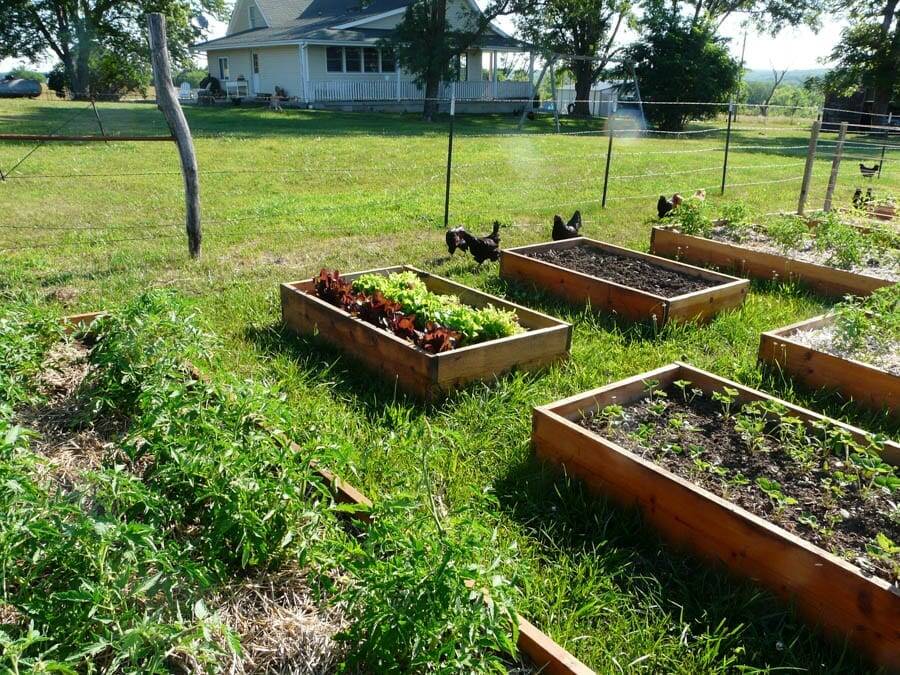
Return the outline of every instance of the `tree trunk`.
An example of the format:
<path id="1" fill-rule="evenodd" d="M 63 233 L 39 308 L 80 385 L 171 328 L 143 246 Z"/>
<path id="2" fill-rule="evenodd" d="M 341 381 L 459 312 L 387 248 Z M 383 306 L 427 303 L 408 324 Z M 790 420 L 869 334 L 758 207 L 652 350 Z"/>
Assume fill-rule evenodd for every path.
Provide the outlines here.
<path id="1" fill-rule="evenodd" d="M 79 99 L 89 99 L 91 95 L 90 90 L 90 59 L 93 47 L 93 32 L 83 25 L 76 28 L 76 44 L 74 70 L 71 81 L 74 98 Z"/>
<path id="2" fill-rule="evenodd" d="M 425 83 L 425 99 L 423 107 L 423 120 L 431 122 L 437 114 L 439 110 L 439 103 L 438 99 L 440 92 L 440 74 L 435 72 L 429 73 Z"/>
<path id="3" fill-rule="evenodd" d="M 591 90 L 593 82 L 593 66 L 592 62 L 584 60 L 575 62 L 572 69 L 575 76 L 575 102 L 573 115 L 579 117 L 590 117 L 590 102 Z"/>

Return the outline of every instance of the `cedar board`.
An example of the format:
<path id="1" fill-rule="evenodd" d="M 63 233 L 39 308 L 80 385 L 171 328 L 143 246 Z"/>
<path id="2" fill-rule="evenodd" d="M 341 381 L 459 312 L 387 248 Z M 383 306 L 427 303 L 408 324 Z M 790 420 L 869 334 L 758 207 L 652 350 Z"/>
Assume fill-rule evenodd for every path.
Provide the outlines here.
<path id="1" fill-rule="evenodd" d="M 766 280 L 778 279 L 797 281 L 803 283 L 822 295 L 833 297 L 842 297 L 849 294 L 865 297 L 880 287 L 891 285 L 892 281 L 798 260 L 782 255 L 758 251 L 737 245 L 685 234 L 667 227 L 653 227 L 651 235 L 651 252 L 658 255 L 691 263 L 730 270 L 743 276 Z"/>
<path id="2" fill-rule="evenodd" d="M 792 602 L 806 619 L 839 639 L 845 637 L 875 662 L 894 670 L 900 669 L 900 593 L 885 580 L 864 576 L 857 567 L 686 480 L 584 428 L 575 422 L 583 412 L 599 409 L 614 402 L 623 404 L 642 398 L 646 379 L 660 380 L 662 387 L 678 379 L 687 379 L 706 391 L 727 385 L 738 390 L 741 401 L 776 398 L 681 363 L 674 364 L 534 409 L 532 442 L 538 457 L 563 466 L 567 473 L 580 477 L 592 490 L 608 495 L 625 506 L 640 508 L 645 518 L 676 545 L 712 560 L 724 563 L 731 571 L 754 580 Z M 892 442 L 885 447 L 884 458 L 896 466 L 900 460 L 900 446 Z M 824 419 L 819 415 L 782 401 L 795 415 L 808 421 Z M 866 435 L 860 429 L 837 423 L 855 436 Z"/>
<path id="3" fill-rule="evenodd" d="M 433 399 L 470 382 L 490 379 L 514 368 L 526 370 L 537 369 L 568 357 L 571 340 L 572 325 L 548 316 L 409 266 L 396 266 L 343 275 L 343 279 L 352 280 L 363 274 L 373 273 L 385 275 L 403 271 L 414 271 L 433 293 L 457 295 L 461 301 L 474 307 L 493 306 L 514 311 L 526 331 L 517 335 L 463 347 L 439 354 L 431 354 L 392 334 L 369 324 L 318 298 L 312 293 L 314 285 L 312 280 L 285 283 L 280 286 L 283 322 L 297 334 L 318 336 L 347 352 L 406 391 L 426 399 Z"/>
<path id="4" fill-rule="evenodd" d="M 594 671 L 519 614 L 518 619 L 519 632 L 517 645 L 520 651 L 527 656 L 540 672 L 550 675 L 596 675 Z M 360 506 L 359 511 L 351 514 L 355 518 L 366 521 L 370 518 L 368 514 L 373 502 L 356 488 L 328 469 L 314 464 L 314 471 L 323 479 L 338 503 Z M 61 317 L 60 323 L 67 334 L 89 327 L 94 320 L 107 314 L 107 312 L 95 312 Z M 296 443 L 290 442 L 293 452 L 302 450 Z M 197 370 L 191 364 L 189 370 Z M 206 378 L 200 373 L 200 379 Z"/>
<path id="5" fill-rule="evenodd" d="M 893 416 L 900 416 L 900 377 L 870 364 L 838 356 L 806 346 L 790 338 L 797 333 L 827 326 L 834 320 L 832 315 L 821 315 L 779 329 L 761 334 L 758 361 L 775 366 L 812 388 L 822 388 L 831 389 L 865 407 L 877 410 L 887 409 Z"/>
<path id="6" fill-rule="evenodd" d="M 708 321 L 721 311 L 739 306 L 743 302 L 749 287 L 748 281 L 697 267 L 583 237 L 501 250 L 500 276 L 508 280 L 528 283 L 575 303 L 589 302 L 592 307 L 617 314 L 631 321 L 654 321 L 661 326 L 670 321 Z M 572 248 L 584 245 L 611 253 L 644 260 L 654 265 L 720 283 L 716 286 L 672 297 L 665 297 L 531 257 L 527 254 L 540 250 Z"/>

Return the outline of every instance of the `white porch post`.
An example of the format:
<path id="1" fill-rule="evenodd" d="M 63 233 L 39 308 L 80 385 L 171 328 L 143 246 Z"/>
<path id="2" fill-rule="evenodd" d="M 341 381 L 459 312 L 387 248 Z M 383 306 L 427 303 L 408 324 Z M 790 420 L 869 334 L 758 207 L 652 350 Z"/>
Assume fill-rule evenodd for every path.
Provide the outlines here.
<path id="1" fill-rule="evenodd" d="M 497 73 L 498 51 L 491 51 L 491 74 L 490 78 L 492 83 L 491 88 L 491 94 L 492 98 L 497 98 L 498 92 Z"/>
<path id="2" fill-rule="evenodd" d="M 396 98 L 398 102 L 401 102 L 401 71 L 399 63 L 395 63 L 396 71 Z"/>
<path id="3" fill-rule="evenodd" d="M 534 52 L 529 52 L 529 66 L 528 71 L 529 93 L 529 98 L 532 99 L 534 98 L 534 73 L 535 57 Z"/>
<path id="4" fill-rule="evenodd" d="M 305 43 L 301 43 L 300 48 L 300 59 L 303 96 L 304 103 L 310 103 L 312 99 L 310 90 L 309 71 L 309 64 L 308 45 Z"/>

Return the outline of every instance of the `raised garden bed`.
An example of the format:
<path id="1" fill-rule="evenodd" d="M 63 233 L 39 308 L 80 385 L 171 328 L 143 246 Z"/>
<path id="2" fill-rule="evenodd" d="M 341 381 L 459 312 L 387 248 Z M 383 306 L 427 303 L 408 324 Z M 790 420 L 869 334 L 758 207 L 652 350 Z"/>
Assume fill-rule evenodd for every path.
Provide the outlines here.
<path id="1" fill-rule="evenodd" d="M 842 297 L 849 294 L 864 296 L 881 287 L 896 283 L 892 279 L 838 268 L 818 263 L 801 260 L 794 256 L 773 251 L 752 248 L 748 245 L 685 234 L 674 227 L 657 227 L 652 228 L 650 249 L 654 254 L 694 264 L 732 271 L 742 276 L 767 280 L 785 280 L 798 281 L 827 296 Z"/>
<path id="2" fill-rule="evenodd" d="M 408 266 L 398 266 L 342 275 L 343 279 L 351 281 L 365 274 L 388 275 L 399 272 L 413 272 L 423 281 L 428 290 L 439 295 L 454 295 L 465 305 L 478 308 L 490 306 L 514 313 L 523 331 L 511 336 L 461 347 L 439 353 L 431 353 L 392 333 L 361 320 L 316 296 L 314 279 L 282 284 L 280 288 L 283 320 L 288 328 L 302 335 L 316 335 L 342 349 L 409 392 L 429 400 L 472 381 L 487 380 L 512 369 L 536 369 L 567 357 L 571 340 L 571 325 L 551 317 Z"/>
<path id="3" fill-rule="evenodd" d="M 589 302 L 594 308 L 615 313 L 632 321 L 655 320 L 659 326 L 674 320 L 708 320 L 721 311 L 741 305 L 750 284 L 745 280 L 586 238 L 575 238 L 567 240 L 508 249 L 501 252 L 500 274 L 504 279 L 529 283 L 576 303 Z"/>
<path id="4" fill-rule="evenodd" d="M 518 616 L 518 647 L 535 671 L 552 675 L 593 675 L 594 671 L 579 660 L 523 617 Z M 372 501 L 360 491 L 333 472 L 323 466 L 315 466 L 315 471 L 323 480 L 338 503 L 350 506 L 359 506 L 358 510 L 351 509 L 343 511 L 350 517 L 361 520 L 368 520 Z M 59 321 L 67 334 L 79 333 L 89 337 L 92 323 L 97 319 L 106 315 L 106 311 L 65 316 Z M 191 364 L 186 364 L 186 368 L 193 376 L 202 381 L 206 380 L 206 376 Z M 302 453 L 302 448 L 292 441 L 287 441 L 293 453 Z M 284 437 L 283 432 L 262 426 L 263 431 Z"/>
<path id="5" fill-rule="evenodd" d="M 832 389 L 866 407 L 878 410 L 887 409 L 894 415 L 900 415 L 900 373 L 890 371 L 848 356 L 830 352 L 825 346 L 829 342 L 828 335 L 835 321 L 834 315 L 822 315 L 761 334 L 758 360 L 777 367 L 811 387 Z M 812 345 L 821 342 L 821 348 Z"/>
<path id="6" fill-rule="evenodd" d="M 534 410 L 532 439 L 537 456 L 560 465 L 594 489 L 627 506 L 638 506 L 647 520 L 678 546 L 719 562 L 792 601 L 808 621 L 839 637 L 846 637 L 873 660 L 892 669 L 900 668 L 900 597 L 890 562 L 873 556 L 863 543 L 874 528 L 896 541 L 898 537 L 896 515 L 896 484 L 893 493 L 872 492 L 867 496 L 829 474 L 831 483 L 820 484 L 825 461 L 849 474 L 857 456 L 809 455 L 802 465 L 798 457 L 827 428 L 832 440 L 843 437 L 861 445 L 868 445 L 871 435 L 685 364 L 676 363 L 544 406 Z M 774 435 L 761 446 L 749 446 L 758 434 L 741 435 L 732 420 L 756 418 L 767 409 L 786 431 L 802 434 L 792 444 L 774 445 Z M 884 461 L 895 467 L 900 463 L 900 444 L 886 443 L 880 451 Z M 845 490 L 843 497 L 826 498 L 835 494 L 828 485 Z M 825 545 L 848 553 L 843 558 L 828 551 Z M 749 444 L 745 452 L 736 450 L 744 440 Z"/>

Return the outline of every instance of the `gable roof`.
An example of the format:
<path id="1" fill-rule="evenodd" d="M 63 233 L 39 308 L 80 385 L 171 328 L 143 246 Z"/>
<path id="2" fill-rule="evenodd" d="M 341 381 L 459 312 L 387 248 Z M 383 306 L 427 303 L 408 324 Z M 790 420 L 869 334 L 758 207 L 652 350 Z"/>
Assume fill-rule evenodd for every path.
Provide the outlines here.
<path id="1" fill-rule="evenodd" d="M 296 43 L 302 41 L 342 42 L 365 44 L 373 44 L 390 34 L 390 30 L 365 28 L 365 19 L 373 20 L 383 15 L 405 9 L 410 0 L 374 0 L 364 6 L 361 0 L 256 0 L 257 5 L 268 21 L 269 27 L 251 29 L 230 34 L 220 38 L 196 44 L 191 48 L 198 51 L 241 47 Z M 480 46 L 515 49 L 525 47 L 524 43 L 504 34 L 495 28 L 481 38 Z M 474 0 L 469 0 L 470 4 L 476 7 Z"/>

